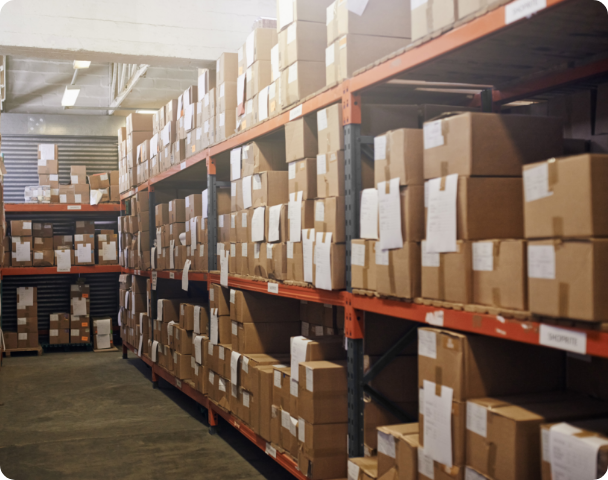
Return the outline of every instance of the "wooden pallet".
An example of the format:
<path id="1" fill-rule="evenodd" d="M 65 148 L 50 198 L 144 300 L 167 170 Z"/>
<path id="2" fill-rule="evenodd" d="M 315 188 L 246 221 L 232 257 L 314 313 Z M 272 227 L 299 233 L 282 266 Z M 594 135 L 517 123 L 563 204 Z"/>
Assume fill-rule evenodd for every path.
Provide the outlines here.
<path id="1" fill-rule="evenodd" d="M 37 356 L 41 356 L 43 351 L 42 347 L 39 344 L 37 347 L 23 348 L 21 348 L 5 350 L 4 353 L 6 357 L 11 357 L 12 352 L 13 353 L 30 352 L 37 352 Z"/>
<path id="2" fill-rule="evenodd" d="M 118 351 L 118 348 L 114 346 L 110 347 L 112 348 L 106 349 L 94 349 L 93 352 L 96 353 L 114 352 Z"/>

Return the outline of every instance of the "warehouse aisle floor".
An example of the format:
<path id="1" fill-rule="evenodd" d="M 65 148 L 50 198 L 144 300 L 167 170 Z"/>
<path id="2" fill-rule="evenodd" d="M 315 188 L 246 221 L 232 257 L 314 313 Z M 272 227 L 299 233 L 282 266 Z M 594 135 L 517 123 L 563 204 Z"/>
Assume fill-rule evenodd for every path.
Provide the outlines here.
<path id="1" fill-rule="evenodd" d="M 84 353 L 54 353 L 38 356 L 5 358 L 0 373 L 0 469 L 6 477 L 13 480 L 98 479 L 191 479 L 220 480 L 226 479 L 261 480 L 289 479 L 294 478 L 230 426 L 223 422 L 219 435 L 210 436 L 194 401 L 161 380 L 161 389 L 152 389 L 149 368 L 132 354 L 124 361 L 121 352 L 97 354 Z"/>

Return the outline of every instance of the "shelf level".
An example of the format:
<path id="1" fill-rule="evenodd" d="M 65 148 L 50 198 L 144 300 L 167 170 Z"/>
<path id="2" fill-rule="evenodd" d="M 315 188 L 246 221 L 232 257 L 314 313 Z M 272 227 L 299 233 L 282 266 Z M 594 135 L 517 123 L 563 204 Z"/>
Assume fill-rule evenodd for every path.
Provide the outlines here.
<path id="1" fill-rule="evenodd" d="M 67 212 L 71 213 L 88 212 L 121 212 L 121 205 L 117 203 L 115 204 L 107 204 L 93 205 L 79 204 L 75 205 L 67 204 L 5 204 L 5 212 L 26 213 L 51 212 Z"/>
<path id="2" fill-rule="evenodd" d="M 222 417 L 227 422 L 263 451 L 267 452 L 267 441 L 255 433 L 253 430 L 231 414 L 223 410 L 210 401 L 206 395 L 194 389 L 185 382 L 179 381 L 169 372 L 155 364 L 148 357 L 143 356 L 138 357 L 151 368 L 154 375 L 160 377 L 204 407 Z M 295 477 L 301 480 L 305 480 L 308 478 L 302 474 L 293 460 L 280 452 L 276 452 L 276 456 L 268 455 Z M 123 346 L 136 355 L 138 354 L 137 348 L 134 347 L 125 342 Z"/>
<path id="3" fill-rule="evenodd" d="M 157 278 L 169 279 L 182 280 L 182 271 L 157 271 Z M 148 270 L 128 269 L 122 268 L 122 273 L 135 275 L 139 276 L 150 277 L 152 276 L 152 271 Z M 188 279 L 190 281 L 198 281 L 207 282 L 207 274 L 202 272 L 189 272 Z"/>
<path id="4" fill-rule="evenodd" d="M 1 273 L 3 277 L 8 276 L 41 275 L 68 274 L 83 274 L 106 273 L 121 273 L 122 269 L 119 265 L 95 265 L 93 266 L 72 266 L 69 272 L 58 272 L 56 267 L 6 267 L 1 269 Z"/>
<path id="5" fill-rule="evenodd" d="M 557 328 L 565 334 L 569 332 L 581 333 L 586 335 L 586 349 L 584 353 L 593 356 L 608 358 L 608 332 L 597 330 L 560 327 L 533 321 L 523 321 L 505 318 L 499 316 L 446 309 L 406 302 L 361 296 L 351 295 L 353 309 L 376 313 L 426 324 L 430 326 L 439 326 L 455 330 L 483 335 L 541 346 L 552 346 L 541 341 L 540 331 L 542 327 Z M 436 312 L 442 312 L 443 320 L 439 320 L 435 315 Z"/>

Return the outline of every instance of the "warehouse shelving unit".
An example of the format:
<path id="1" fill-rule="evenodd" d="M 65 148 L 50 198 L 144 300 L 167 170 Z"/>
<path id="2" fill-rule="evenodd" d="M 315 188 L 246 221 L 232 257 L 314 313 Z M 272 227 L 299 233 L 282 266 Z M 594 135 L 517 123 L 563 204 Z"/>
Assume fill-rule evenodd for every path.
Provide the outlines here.
<path id="1" fill-rule="evenodd" d="M 536 345 L 549 346 L 543 339 L 542 330 L 553 327 L 564 336 L 583 343 L 582 350 L 588 355 L 608 358 L 608 332 L 593 329 L 564 327 L 531 320 L 516 320 L 494 315 L 434 307 L 411 302 L 355 295 L 350 287 L 350 241 L 358 236 L 358 204 L 361 188 L 361 145 L 371 143 L 371 138 L 361 136 L 361 106 L 366 103 L 430 103 L 447 98 L 436 92 L 443 85 L 466 84 L 478 92 L 473 96 L 459 95 L 460 105 L 476 106 L 490 112 L 505 104 L 582 84 L 587 87 L 608 74 L 608 20 L 604 6 L 593 0 L 516 0 L 483 13 L 439 36 L 417 42 L 363 70 L 339 84 L 327 88 L 274 117 L 193 155 L 185 161 L 121 196 L 122 201 L 147 188 L 150 192 L 181 175 L 203 167 L 209 193 L 208 236 L 209 273 L 199 277 L 200 281 L 220 284 L 220 276 L 216 271 L 216 228 L 217 220 L 215 187 L 220 185 L 217 169 L 227 170 L 229 150 L 276 131 L 290 121 L 336 103 L 342 104 L 345 141 L 346 266 L 347 290 L 336 292 L 278 284 L 278 290 L 269 283 L 232 276 L 227 279 L 229 287 L 344 307 L 348 355 L 349 402 L 349 456 L 363 456 L 363 394 L 370 391 L 366 384 L 382 365 L 386 366 L 403 345 L 416 339 L 414 327 L 380 359 L 372 375 L 363 373 L 363 347 L 365 312 L 372 312 L 415 322 Z M 227 418 L 207 398 L 182 383 L 181 389 L 205 407 Z M 180 387 L 172 376 L 144 358 L 153 369 L 153 380 L 159 376 Z M 302 475 L 291 467 L 291 459 L 278 461 L 300 479 Z M 158 278 L 181 278 L 181 273 L 159 272 Z M 231 423 L 238 428 L 238 421 L 232 417 Z M 259 438 L 250 437 L 260 446 Z M 157 304 L 152 301 L 153 315 Z M 150 272 L 138 272 L 149 277 Z M 382 403 L 382 398 L 371 395 Z M 125 350 L 134 348 L 125 344 Z M 240 430 L 249 437 L 241 425 Z"/>
<path id="2" fill-rule="evenodd" d="M 35 213 L 58 212 L 69 212 L 73 213 L 82 212 L 120 212 L 121 208 L 121 204 L 115 203 L 117 204 L 101 204 L 97 205 L 75 204 L 5 204 L 5 211 L 13 213 Z"/>

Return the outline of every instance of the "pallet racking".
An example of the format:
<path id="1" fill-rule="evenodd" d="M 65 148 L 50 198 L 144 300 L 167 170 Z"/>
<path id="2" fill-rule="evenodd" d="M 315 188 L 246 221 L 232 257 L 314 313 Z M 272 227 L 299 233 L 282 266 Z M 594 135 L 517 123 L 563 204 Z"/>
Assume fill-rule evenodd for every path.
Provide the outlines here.
<path id="1" fill-rule="evenodd" d="M 608 74 L 608 31 L 605 8 L 601 3 L 589 0 L 516 0 L 485 12 L 435 38 L 425 38 L 357 73 L 351 78 L 327 88 L 274 117 L 193 155 L 181 163 L 120 196 L 123 202 L 138 192 L 148 190 L 150 195 L 151 226 L 153 222 L 154 192 L 163 189 L 178 189 L 177 185 L 198 176 L 208 189 L 209 199 L 208 226 L 209 273 L 190 273 L 190 280 L 220 283 L 220 275 L 216 273 L 216 186 L 227 186 L 228 154 L 231 149 L 263 136 L 277 132 L 289 121 L 336 103 L 342 104 L 345 141 L 346 263 L 347 291 L 334 292 L 279 284 L 269 293 L 269 283 L 229 276 L 228 286 L 303 300 L 343 306 L 345 310 L 345 334 L 347 338 L 349 397 L 349 456 L 363 456 L 363 392 L 371 393 L 374 399 L 384 404 L 383 399 L 366 386 L 376 373 L 394 357 L 400 346 L 415 339 L 412 329 L 390 349 L 367 374 L 363 375 L 363 347 L 365 312 L 373 312 L 407 320 L 531 344 L 573 350 L 567 346 L 548 342 L 543 333 L 553 328 L 566 339 L 577 342 L 577 352 L 608 359 L 608 333 L 601 330 L 553 326 L 538 321 L 506 319 L 501 316 L 468 312 L 401 301 L 354 295 L 350 286 L 350 241 L 358 235 L 358 205 L 361 188 L 361 163 L 362 145 L 371 143 L 371 138 L 361 136 L 361 109 L 363 103 L 389 99 L 391 103 L 426 103 L 448 99 L 458 105 L 481 106 L 483 111 L 493 111 L 511 102 L 583 86 L 587 88 Z M 181 389 L 205 407 L 225 417 L 206 397 L 182 384 Z M 463 88 L 463 83 L 477 92 L 470 98 L 462 93 L 450 97 L 440 91 L 446 87 Z M 172 376 L 144 358 L 153 370 L 153 379 L 159 376 L 176 386 Z M 182 278 L 179 272 L 156 272 L 158 278 Z M 301 478 L 288 461 L 276 459 L 292 473 Z M 123 273 L 132 273 L 149 277 L 152 273 L 123 269 Z M 156 314 L 155 290 L 153 292 L 151 316 Z M 260 445 L 259 439 L 249 438 Z"/>

